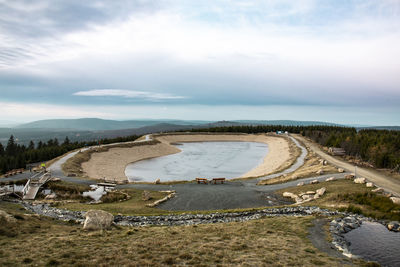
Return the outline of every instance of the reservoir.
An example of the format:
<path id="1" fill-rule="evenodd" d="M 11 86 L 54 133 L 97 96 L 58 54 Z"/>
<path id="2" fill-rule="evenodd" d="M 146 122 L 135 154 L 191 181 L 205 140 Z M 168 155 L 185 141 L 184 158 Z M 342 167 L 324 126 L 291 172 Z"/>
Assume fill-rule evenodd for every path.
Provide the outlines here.
<path id="1" fill-rule="evenodd" d="M 192 142 L 186 143 L 175 144 L 181 151 L 180 153 L 139 161 L 128 165 L 125 170 L 126 175 L 130 181 L 153 182 L 159 178 L 161 182 L 172 181 L 179 181 L 192 180 L 198 177 L 205 178 L 225 177 L 227 179 L 240 177 L 249 171 L 261 164 L 268 152 L 268 148 L 267 144 L 254 142 Z"/>

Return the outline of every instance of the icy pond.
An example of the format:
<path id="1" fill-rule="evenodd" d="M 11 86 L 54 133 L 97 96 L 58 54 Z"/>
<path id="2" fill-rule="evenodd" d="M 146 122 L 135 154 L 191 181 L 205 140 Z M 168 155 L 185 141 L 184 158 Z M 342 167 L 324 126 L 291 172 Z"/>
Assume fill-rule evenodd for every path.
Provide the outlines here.
<path id="1" fill-rule="evenodd" d="M 216 177 L 235 178 L 239 177 L 261 164 L 268 152 L 268 148 L 267 144 L 252 142 L 192 142 L 188 143 L 175 144 L 182 151 L 179 153 L 136 162 L 128 165 L 125 171 L 126 175 L 130 181 L 154 182 L 157 178 L 163 182 L 168 181 L 193 180 L 197 177 L 212 178 Z"/>

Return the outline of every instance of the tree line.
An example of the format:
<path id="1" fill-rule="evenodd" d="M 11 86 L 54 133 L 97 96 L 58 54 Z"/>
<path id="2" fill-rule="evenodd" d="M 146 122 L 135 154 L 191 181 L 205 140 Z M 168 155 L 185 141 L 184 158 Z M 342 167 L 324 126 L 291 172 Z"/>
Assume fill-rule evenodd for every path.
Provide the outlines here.
<path id="1" fill-rule="evenodd" d="M 27 164 L 31 164 L 50 160 L 73 150 L 87 146 L 91 146 L 101 144 L 106 144 L 118 142 L 127 142 L 136 140 L 139 137 L 135 135 L 133 136 L 101 139 L 97 141 L 81 142 L 71 142 L 67 136 L 61 144 L 57 139 L 51 139 L 46 142 L 39 141 L 36 145 L 32 140 L 28 146 L 18 144 L 13 135 L 11 135 L 5 147 L 0 143 L 0 174 L 3 174 L 10 170 L 22 168 L 26 168 Z"/>
<path id="2" fill-rule="evenodd" d="M 337 126 L 295 126 L 273 125 L 265 125 L 253 126 L 250 125 L 246 126 L 236 126 L 216 127 L 204 129 L 192 129 L 193 132 L 227 132 L 250 133 L 260 133 L 282 131 L 286 131 L 293 133 L 301 134 L 324 146 L 341 148 L 345 149 L 346 154 L 360 159 L 373 165 L 378 168 L 388 168 L 400 172 L 400 131 L 390 130 L 365 129 L 357 131 L 357 128 Z"/>

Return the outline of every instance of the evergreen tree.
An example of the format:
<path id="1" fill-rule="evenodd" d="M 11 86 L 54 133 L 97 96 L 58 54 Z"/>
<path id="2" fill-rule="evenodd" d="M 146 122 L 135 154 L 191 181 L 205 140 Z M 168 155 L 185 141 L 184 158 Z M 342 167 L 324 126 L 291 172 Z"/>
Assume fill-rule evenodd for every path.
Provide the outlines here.
<path id="1" fill-rule="evenodd" d="M 15 156 L 17 152 L 17 145 L 15 144 L 14 137 L 15 136 L 11 135 L 8 141 L 6 149 L 6 154 L 10 156 Z"/>
<path id="2" fill-rule="evenodd" d="M 29 144 L 27 149 L 30 150 L 36 149 L 35 148 L 35 146 L 33 141 L 31 140 Z"/>
<path id="3" fill-rule="evenodd" d="M 0 156 L 3 156 L 5 153 L 3 145 L 0 143 Z M 0 167 L 1 169 L 1 165 Z"/>

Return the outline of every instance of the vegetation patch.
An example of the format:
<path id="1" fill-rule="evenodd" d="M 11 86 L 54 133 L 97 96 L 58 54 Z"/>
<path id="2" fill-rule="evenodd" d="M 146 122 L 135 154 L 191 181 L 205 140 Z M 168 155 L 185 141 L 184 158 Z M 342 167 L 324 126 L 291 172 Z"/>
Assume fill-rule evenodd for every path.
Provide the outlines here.
<path id="1" fill-rule="evenodd" d="M 56 194 L 56 200 L 75 200 L 83 202 L 87 202 L 91 200 L 91 198 L 87 197 L 83 197 L 82 193 L 86 191 L 90 191 L 92 189 L 87 185 L 78 184 L 74 183 L 70 183 L 62 181 L 50 181 L 43 186 L 43 189 L 49 189 Z M 39 194 L 37 199 L 44 198 L 44 195 L 40 194 Z"/>

